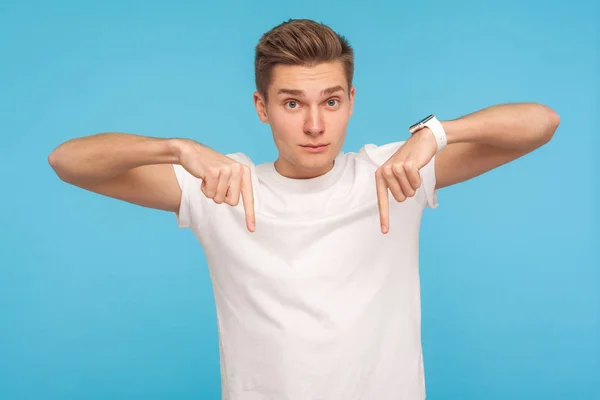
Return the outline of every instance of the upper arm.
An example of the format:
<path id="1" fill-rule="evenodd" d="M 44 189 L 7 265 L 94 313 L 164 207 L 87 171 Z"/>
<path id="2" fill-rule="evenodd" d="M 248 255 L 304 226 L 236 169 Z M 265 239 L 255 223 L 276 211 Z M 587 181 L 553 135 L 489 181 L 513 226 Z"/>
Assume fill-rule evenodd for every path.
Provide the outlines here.
<path id="1" fill-rule="evenodd" d="M 468 180 L 525 155 L 534 149 L 511 149 L 498 147 L 480 143 L 454 143 L 445 148 L 436 155 L 436 164 L 435 168 L 436 182 L 436 189 L 442 188 L 448 186 Z"/>
<path id="2" fill-rule="evenodd" d="M 146 165 L 132 169 L 114 178 L 99 183 L 87 184 L 77 184 L 77 186 L 93 192 L 141 206 L 168 211 L 177 212 L 181 203 L 182 191 L 174 171 L 173 165 L 169 164 L 157 164 L 155 165 Z"/>

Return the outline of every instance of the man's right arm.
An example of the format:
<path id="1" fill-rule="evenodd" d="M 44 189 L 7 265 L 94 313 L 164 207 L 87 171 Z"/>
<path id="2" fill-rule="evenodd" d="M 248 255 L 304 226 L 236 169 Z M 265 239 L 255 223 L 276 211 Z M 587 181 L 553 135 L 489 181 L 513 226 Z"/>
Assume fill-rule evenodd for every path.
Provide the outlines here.
<path id="1" fill-rule="evenodd" d="M 202 181 L 201 190 L 204 195 L 218 204 L 226 203 L 235 207 L 242 198 L 248 230 L 254 231 L 255 224 L 253 192 L 250 168 L 222 154 L 189 139 L 162 139 L 122 133 L 103 133 L 74 139 L 59 145 L 48 157 L 48 161 L 58 175 L 63 181 L 93 192 L 142 206 L 174 212 L 178 212 L 181 204 L 182 191 L 172 164 L 179 164 L 189 173 Z"/>
<path id="2" fill-rule="evenodd" d="M 48 161 L 59 177 L 65 182 L 93 192 L 142 206 L 174 212 L 178 211 L 182 195 L 172 164 L 179 164 L 179 157 L 184 140 L 180 139 L 162 139 L 122 133 L 104 133 L 70 140 L 57 147 L 48 157 Z"/>

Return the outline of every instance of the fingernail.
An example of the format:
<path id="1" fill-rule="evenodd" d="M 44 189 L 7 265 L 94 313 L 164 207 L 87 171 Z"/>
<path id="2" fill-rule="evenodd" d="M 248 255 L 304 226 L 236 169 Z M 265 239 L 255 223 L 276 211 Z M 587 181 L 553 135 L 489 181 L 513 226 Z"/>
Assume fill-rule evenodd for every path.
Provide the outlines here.
<path id="1" fill-rule="evenodd" d="M 250 224 L 250 230 L 253 231 L 255 230 L 255 224 L 256 223 L 252 222 Z"/>
<path id="2" fill-rule="evenodd" d="M 384 225 L 382 225 L 382 231 L 383 233 L 387 233 L 388 230 L 386 226 Z"/>

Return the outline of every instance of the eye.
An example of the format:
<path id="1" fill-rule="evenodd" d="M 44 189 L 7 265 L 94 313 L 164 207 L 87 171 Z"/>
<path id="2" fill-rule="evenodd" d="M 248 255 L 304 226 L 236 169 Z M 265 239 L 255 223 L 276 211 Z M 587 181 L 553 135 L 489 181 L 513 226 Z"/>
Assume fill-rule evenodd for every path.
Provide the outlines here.
<path id="1" fill-rule="evenodd" d="M 288 105 L 289 108 L 294 109 L 298 108 L 298 103 L 296 101 L 292 100 L 288 101 L 284 104 Z"/>
<path id="2" fill-rule="evenodd" d="M 339 102 L 339 100 L 337 99 L 331 99 L 327 100 L 327 105 L 331 107 L 335 107 Z"/>

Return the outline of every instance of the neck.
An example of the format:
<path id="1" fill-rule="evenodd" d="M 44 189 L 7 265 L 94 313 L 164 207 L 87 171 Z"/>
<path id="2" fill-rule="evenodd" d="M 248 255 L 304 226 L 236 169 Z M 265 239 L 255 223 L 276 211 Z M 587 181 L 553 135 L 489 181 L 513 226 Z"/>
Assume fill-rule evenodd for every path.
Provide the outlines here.
<path id="1" fill-rule="evenodd" d="M 327 167 L 315 169 L 304 169 L 294 165 L 279 157 L 274 163 L 275 168 L 278 173 L 283 176 L 290 179 L 310 179 L 318 177 L 323 175 L 327 173 L 332 170 L 335 163 L 333 160 Z"/>

